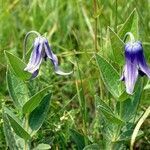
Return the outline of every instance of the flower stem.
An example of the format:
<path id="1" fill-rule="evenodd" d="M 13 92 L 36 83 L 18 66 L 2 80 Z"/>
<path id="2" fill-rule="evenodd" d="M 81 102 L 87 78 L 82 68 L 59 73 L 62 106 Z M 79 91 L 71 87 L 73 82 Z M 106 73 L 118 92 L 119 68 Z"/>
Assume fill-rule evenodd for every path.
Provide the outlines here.
<path id="1" fill-rule="evenodd" d="M 26 48 L 28 37 L 32 34 L 36 34 L 37 36 L 41 36 L 39 35 L 41 34 L 36 31 L 29 31 L 25 36 L 23 46 L 23 58 L 22 58 L 25 63 L 26 59 Z"/>
<path id="2" fill-rule="evenodd" d="M 130 42 L 134 43 L 135 41 L 135 39 L 132 33 L 131 32 L 127 32 L 125 35 L 123 40 L 125 44 L 125 42 L 128 36 L 130 37 Z"/>

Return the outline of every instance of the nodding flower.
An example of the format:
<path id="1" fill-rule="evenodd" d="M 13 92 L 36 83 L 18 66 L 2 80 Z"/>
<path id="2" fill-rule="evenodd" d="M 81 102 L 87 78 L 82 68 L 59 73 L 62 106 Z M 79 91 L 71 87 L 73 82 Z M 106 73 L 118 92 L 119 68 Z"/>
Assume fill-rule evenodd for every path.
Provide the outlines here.
<path id="1" fill-rule="evenodd" d="M 52 52 L 54 51 L 52 51 L 47 39 L 43 36 L 41 36 L 38 32 L 34 31 L 29 31 L 31 32 L 28 32 L 25 38 L 24 45 L 25 47 L 24 48 L 26 51 L 26 43 L 28 36 L 32 33 L 34 33 L 38 35 L 35 39 L 33 45 L 33 49 L 28 63 L 25 69 L 23 70 L 26 71 L 27 71 L 31 73 L 32 74 L 32 78 L 34 78 L 38 75 L 39 69 L 43 59 L 46 61 L 47 59 L 51 60 L 52 63 L 54 67 L 55 73 L 61 75 L 68 75 L 72 73 L 73 72 L 66 73 L 60 70 L 59 66 L 58 65 L 58 60 L 57 56 Z M 25 59 L 25 51 L 24 53 L 24 61 Z"/>
<path id="2" fill-rule="evenodd" d="M 134 89 L 134 87 L 138 77 L 138 75 L 142 75 L 140 76 L 147 75 L 150 79 L 150 69 L 147 64 L 145 59 L 144 54 L 142 43 L 139 41 L 135 41 L 133 36 L 132 33 L 128 32 L 125 36 L 125 40 L 129 34 L 131 41 L 125 44 L 125 65 L 123 70 L 123 74 L 122 75 L 121 80 L 125 82 L 126 90 L 126 91 L 128 94 L 132 94 Z"/>

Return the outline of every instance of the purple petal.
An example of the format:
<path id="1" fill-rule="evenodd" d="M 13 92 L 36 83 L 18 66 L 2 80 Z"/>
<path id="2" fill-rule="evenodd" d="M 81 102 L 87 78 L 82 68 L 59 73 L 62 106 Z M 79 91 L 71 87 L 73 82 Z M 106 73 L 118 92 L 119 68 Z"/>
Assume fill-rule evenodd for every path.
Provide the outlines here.
<path id="1" fill-rule="evenodd" d="M 129 47 L 130 46 L 126 47 L 125 48 L 125 54 L 126 60 L 126 64 L 124 68 L 124 77 L 126 89 L 126 91 L 128 94 L 132 94 L 134 89 L 135 84 L 138 76 L 138 68 L 137 64 L 136 53 L 133 49 L 133 46 Z"/>
<path id="2" fill-rule="evenodd" d="M 125 48 L 125 56 L 126 62 L 121 80 L 125 81 L 125 84 L 127 93 L 132 94 L 134 89 L 135 84 L 139 73 L 142 76 L 146 74 L 150 79 L 150 69 L 146 63 L 143 52 L 143 48 L 141 42 L 137 41 L 135 42 L 130 42 L 126 43 Z"/>
<path id="3" fill-rule="evenodd" d="M 125 70 L 124 75 L 125 79 L 126 91 L 128 94 L 132 94 L 134 89 L 135 84 L 138 76 L 138 69 L 136 65 L 136 63 L 132 64 L 126 64 L 125 66 Z"/>
<path id="4" fill-rule="evenodd" d="M 40 65 L 42 61 L 42 54 L 43 44 L 41 44 L 39 45 L 34 47 L 34 49 L 29 60 L 29 63 L 28 63 L 26 68 L 24 70 L 29 72 L 32 73 L 33 73 L 37 70 L 38 70 Z"/>
<path id="5" fill-rule="evenodd" d="M 143 49 L 141 52 L 140 50 L 137 54 L 137 58 L 139 69 L 150 78 L 150 69 L 146 63 L 143 52 Z"/>
<path id="6" fill-rule="evenodd" d="M 74 71 L 68 72 L 69 73 L 64 72 L 57 67 L 56 69 L 55 67 L 55 73 L 61 75 L 65 76 L 68 75 L 72 74 L 73 72 Z"/>
<path id="7" fill-rule="evenodd" d="M 39 70 L 35 70 L 37 71 L 33 72 L 31 79 L 35 78 L 38 74 L 39 72 Z"/>
<path id="8" fill-rule="evenodd" d="M 59 67 L 58 66 L 58 60 L 57 56 L 53 53 L 47 41 L 44 43 L 45 52 L 47 55 L 49 59 L 51 59 L 52 62 L 55 68 Z"/>
<path id="9" fill-rule="evenodd" d="M 62 71 L 58 66 L 58 60 L 57 56 L 53 53 L 47 41 L 44 43 L 44 44 L 46 55 L 47 53 L 48 58 L 50 58 L 54 66 L 55 72 L 55 73 L 61 75 L 65 75 L 63 76 L 71 74 L 73 71 L 67 73 Z"/>

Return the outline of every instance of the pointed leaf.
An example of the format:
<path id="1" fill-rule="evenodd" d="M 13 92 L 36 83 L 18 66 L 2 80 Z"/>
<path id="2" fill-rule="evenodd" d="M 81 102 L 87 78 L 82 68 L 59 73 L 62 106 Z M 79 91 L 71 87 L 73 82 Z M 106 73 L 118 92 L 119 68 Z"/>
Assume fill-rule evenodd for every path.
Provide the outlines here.
<path id="1" fill-rule="evenodd" d="M 138 41 L 139 37 L 139 28 L 138 24 L 139 20 L 137 11 L 135 8 L 134 12 L 134 16 L 131 29 L 130 32 L 132 32 L 135 37 L 135 39 L 137 39 Z"/>
<path id="2" fill-rule="evenodd" d="M 18 118 L 14 115 L 12 111 L 5 107 L 4 110 L 4 111 L 7 115 L 9 119 L 11 125 L 15 133 L 22 138 L 26 140 L 30 139 L 30 135 L 26 132 L 21 124 L 21 123 Z"/>
<path id="3" fill-rule="evenodd" d="M 31 78 L 31 74 L 27 72 L 24 71 L 24 69 L 26 66 L 26 65 L 21 59 L 6 51 L 5 50 L 5 54 L 8 60 L 9 64 L 16 75 L 17 76 L 21 79 L 23 80 L 27 80 Z"/>
<path id="4" fill-rule="evenodd" d="M 30 100 L 25 103 L 23 107 L 23 109 L 22 109 L 24 114 L 28 113 L 29 114 L 31 112 L 39 105 L 43 98 L 50 88 L 51 87 L 48 87 L 44 89 L 39 92 L 30 98 Z"/>
<path id="5" fill-rule="evenodd" d="M 50 100 L 51 94 L 47 94 L 42 100 L 38 107 L 31 112 L 29 118 L 29 125 L 32 130 L 32 132 L 35 132 L 40 128 L 44 121 L 47 116 L 48 110 L 49 110 Z"/>
<path id="6" fill-rule="evenodd" d="M 135 27 L 132 26 L 137 26 L 135 22 L 134 24 L 134 16 L 136 13 L 136 9 L 134 9 L 129 16 L 125 22 L 122 27 L 119 31 L 119 34 L 118 34 L 121 39 L 123 39 L 125 34 L 128 32 L 133 31 L 134 31 Z M 136 18 L 135 21 L 136 23 Z"/>
<path id="7" fill-rule="evenodd" d="M 124 43 L 116 33 L 110 28 L 109 29 L 110 35 L 111 45 L 113 52 L 113 56 L 115 61 L 119 63 L 120 65 L 123 64 L 123 59 L 124 61 L 123 54 Z"/>
<path id="8" fill-rule="evenodd" d="M 119 31 L 119 33 L 118 34 L 114 32 L 110 27 L 109 29 L 110 35 L 111 45 L 113 52 L 114 60 L 121 65 L 123 64 L 124 57 L 123 56 L 124 51 L 123 50 L 124 46 L 124 42 L 123 41 L 124 37 L 127 32 L 132 32 L 132 34 L 136 37 L 134 38 L 138 40 L 139 29 L 138 28 L 138 15 L 136 9 L 134 9 L 125 22 Z"/>
<path id="9" fill-rule="evenodd" d="M 12 130 L 10 125 L 9 120 L 7 116 L 7 114 L 3 113 L 2 112 L 3 122 L 3 128 L 5 136 L 6 142 L 8 147 L 13 149 L 14 150 L 18 150 L 18 146 L 16 140 L 15 139 L 15 135 Z"/>
<path id="10" fill-rule="evenodd" d="M 124 122 L 116 116 L 114 115 L 116 114 L 111 113 L 104 109 L 101 109 L 101 111 L 106 118 L 110 123 L 121 124 Z"/>
<path id="11" fill-rule="evenodd" d="M 124 122 L 122 120 L 117 117 L 119 116 L 116 116 L 112 111 L 111 112 L 109 108 L 108 110 L 106 109 L 110 107 L 108 106 L 107 106 L 99 104 L 98 106 L 97 106 L 100 111 L 110 123 L 121 124 Z"/>
<path id="12" fill-rule="evenodd" d="M 134 11 L 132 11 L 128 18 L 127 18 L 125 22 L 119 31 L 119 36 L 122 40 L 123 39 L 125 34 L 131 30 L 133 19 L 134 15 Z"/>
<path id="13" fill-rule="evenodd" d="M 128 121 L 132 119 L 133 117 L 134 116 L 135 116 L 137 110 L 137 106 L 138 107 L 142 92 L 143 88 L 143 83 L 144 82 L 140 81 L 137 83 L 137 87 L 136 87 L 134 95 L 122 102 L 118 102 L 121 103 L 121 118 L 126 121 Z"/>
<path id="14" fill-rule="evenodd" d="M 100 108 L 104 109 L 109 112 L 112 113 L 114 112 L 112 110 L 111 107 L 108 106 L 104 100 L 100 100 L 102 99 L 98 96 L 96 96 L 96 106 Z"/>
<path id="15" fill-rule="evenodd" d="M 81 150 L 85 147 L 85 143 L 84 136 L 75 130 L 74 129 L 70 129 L 72 139 L 73 139 L 77 146 L 79 150 Z"/>
<path id="16" fill-rule="evenodd" d="M 21 108 L 28 99 L 29 98 L 28 95 L 28 89 L 25 83 L 12 72 L 8 69 L 7 72 L 6 76 L 7 78 L 7 84 L 9 93 L 15 105 L 18 109 L 22 109 Z"/>
<path id="17" fill-rule="evenodd" d="M 119 81 L 119 77 L 120 78 L 118 73 L 112 65 L 101 56 L 100 55 L 96 55 L 96 57 L 99 68 L 103 81 L 107 89 L 114 97 L 118 98 L 121 94 L 122 92 L 120 86 L 121 88 L 121 82 Z"/>

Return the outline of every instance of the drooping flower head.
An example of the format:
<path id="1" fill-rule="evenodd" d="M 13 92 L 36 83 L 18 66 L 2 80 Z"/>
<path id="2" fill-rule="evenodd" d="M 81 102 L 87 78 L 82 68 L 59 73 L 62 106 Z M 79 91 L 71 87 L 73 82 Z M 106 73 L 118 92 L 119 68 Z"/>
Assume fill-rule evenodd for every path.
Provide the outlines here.
<path id="1" fill-rule="evenodd" d="M 55 73 L 59 74 L 60 75 L 68 75 L 72 73 L 73 72 L 66 73 L 62 71 L 59 69 L 57 56 L 53 53 L 51 49 L 47 39 L 46 38 L 42 36 L 38 33 L 38 38 L 37 36 L 35 39 L 33 45 L 33 50 L 30 57 L 29 61 L 25 69 L 23 70 L 30 72 L 32 74 L 32 78 L 36 77 L 38 75 L 39 69 L 43 59 L 46 61 L 48 59 L 50 59 L 54 67 Z M 34 33 L 31 31 L 26 37 L 28 37 L 29 34 L 32 33 Z M 37 32 L 33 32 L 35 33 L 37 33 Z"/>
<path id="2" fill-rule="evenodd" d="M 138 77 L 138 75 L 142 75 L 140 76 L 147 75 L 150 79 L 150 69 L 146 63 L 144 55 L 142 43 L 139 41 L 135 41 L 133 35 L 131 33 L 127 33 L 126 36 L 129 35 L 131 39 L 131 41 L 125 44 L 125 48 L 124 46 L 125 52 L 125 65 L 123 70 L 123 74 L 122 75 L 121 80 L 125 82 L 126 90 L 126 91 L 128 94 L 132 94 L 134 89 L 134 87 Z"/>

